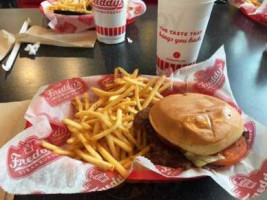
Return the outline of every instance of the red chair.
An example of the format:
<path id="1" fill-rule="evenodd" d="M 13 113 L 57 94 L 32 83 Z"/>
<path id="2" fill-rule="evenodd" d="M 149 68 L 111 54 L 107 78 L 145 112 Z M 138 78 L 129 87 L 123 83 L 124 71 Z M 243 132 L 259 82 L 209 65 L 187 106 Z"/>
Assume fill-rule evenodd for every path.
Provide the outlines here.
<path id="1" fill-rule="evenodd" d="M 35 8 L 39 7 L 40 3 L 45 0 L 16 0 L 17 4 L 18 7 L 21 8 Z"/>
<path id="2" fill-rule="evenodd" d="M 45 0 L 16 0 L 17 2 L 18 7 L 21 8 L 35 8 L 39 7 L 40 3 Z M 158 0 L 144 0 L 145 3 L 149 5 L 149 4 L 152 5 L 154 5 L 152 4 L 156 5 Z"/>

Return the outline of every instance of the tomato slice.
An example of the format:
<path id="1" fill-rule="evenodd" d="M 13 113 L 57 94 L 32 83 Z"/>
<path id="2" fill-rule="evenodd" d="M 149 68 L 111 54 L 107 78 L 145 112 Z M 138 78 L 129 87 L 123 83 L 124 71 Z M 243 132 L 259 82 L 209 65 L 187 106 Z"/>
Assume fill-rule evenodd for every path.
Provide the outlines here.
<path id="1" fill-rule="evenodd" d="M 225 158 L 212 163 L 211 164 L 215 165 L 219 165 L 228 166 L 233 165 L 239 162 L 245 155 L 247 151 L 247 145 L 245 137 L 241 136 L 240 139 L 233 144 L 229 147 L 222 151 L 221 153 Z"/>

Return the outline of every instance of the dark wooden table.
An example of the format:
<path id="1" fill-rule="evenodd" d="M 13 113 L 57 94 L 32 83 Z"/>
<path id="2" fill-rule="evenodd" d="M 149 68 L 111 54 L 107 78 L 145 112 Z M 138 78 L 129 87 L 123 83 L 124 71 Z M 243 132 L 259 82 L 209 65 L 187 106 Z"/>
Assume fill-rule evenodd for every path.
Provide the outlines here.
<path id="1" fill-rule="evenodd" d="M 110 46 L 97 43 L 94 49 L 65 48 L 42 45 L 35 58 L 30 58 L 24 50 L 24 44 L 10 74 L 0 70 L 0 102 L 5 102 L 30 99 L 40 86 L 72 77 L 111 73 L 116 66 L 120 65 L 130 71 L 138 67 L 143 74 L 155 74 L 156 56 L 156 31 L 157 7 L 149 7 L 146 13 L 137 19 L 135 23 L 128 26 L 126 35 L 132 39 L 133 43 L 125 43 Z M 236 9 L 228 5 L 215 5 L 211 17 L 199 57 L 199 61 L 205 60 L 213 54 L 221 45 L 225 45 L 229 78 L 234 95 L 239 105 L 245 112 L 267 126 L 267 55 L 264 50 L 267 39 L 267 28 L 253 22 L 243 15 Z M 126 183 L 114 189 L 103 192 L 87 194 L 59 195 L 46 195 L 16 196 L 14 200 L 54 200 L 89 199 L 94 200 L 99 199 L 103 200 L 108 199 L 161 199 L 188 199 L 223 200 L 234 199 L 210 178 L 203 178 L 195 181 L 162 183 Z M 46 25 L 46 21 L 37 9 L 0 9 L 0 28 L 15 33 L 19 30 L 24 20 L 30 17 L 33 24 Z M 266 195 L 260 199 L 267 199 Z"/>

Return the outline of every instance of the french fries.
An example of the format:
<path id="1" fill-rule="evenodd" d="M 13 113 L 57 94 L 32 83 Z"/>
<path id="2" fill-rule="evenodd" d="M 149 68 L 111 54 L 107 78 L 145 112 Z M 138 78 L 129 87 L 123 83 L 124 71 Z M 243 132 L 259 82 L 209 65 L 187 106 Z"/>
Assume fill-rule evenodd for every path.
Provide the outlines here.
<path id="1" fill-rule="evenodd" d="M 91 10 L 87 10 L 87 7 L 92 4 L 92 0 L 58 0 L 53 2 L 52 2 L 50 6 L 49 5 L 48 10 L 54 12 L 52 11 L 58 10 L 63 11 L 67 11 L 78 12 L 87 14 L 91 14 L 92 12 Z"/>
<path id="2" fill-rule="evenodd" d="M 158 77 L 151 79 L 144 77 L 138 76 L 138 69 L 130 74 L 120 67 L 114 70 L 114 83 L 109 83 L 104 85 L 105 90 L 92 87 L 91 91 L 98 96 L 98 100 L 94 102 L 90 102 L 89 95 L 86 93 L 73 99 L 72 104 L 76 111 L 72 119 L 63 119 L 63 122 L 71 133 L 71 137 L 66 142 L 65 147 L 58 147 L 45 141 L 40 142 L 42 146 L 57 154 L 71 157 L 75 159 L 79 159 L 93 164 L 102 169 L 111 171 L 116 170 L 122 176 L 126 178 L 128 174 L 127 170 L 131 165 L 135 157 L 148 154 L 150 148 L 147 139 L 147 134 L 142 130 L 135 130 L 133 126 L 134 119 L 137 112 L 147 107 L 163 98 L 160 93 L 172 86 L 172 81 L 167 81 L 165 76 Z"/>
<path id="3" fill-rule="evenodd" d="M 245 0 L 245 1 L 254 5 L 257 7 L 260 7 L 262 3 L 260 1 L 256 0 Z"/>

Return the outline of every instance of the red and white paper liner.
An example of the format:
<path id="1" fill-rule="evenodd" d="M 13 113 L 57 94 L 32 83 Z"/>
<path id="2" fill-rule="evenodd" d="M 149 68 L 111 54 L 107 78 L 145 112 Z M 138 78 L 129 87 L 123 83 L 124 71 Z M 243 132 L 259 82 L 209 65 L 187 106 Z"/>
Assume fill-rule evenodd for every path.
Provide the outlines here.
<path id="1" fill-rule="evenodd" d="M 256 7 L 254 4 L 246 2 L 245 0 L 228 0 L 229 3 L 234 6 L 240 9 L 242 13 L 249 17 L 251 19 L 266 26 L 267 26 L 267 0 L 264 0 L 261 5 L 260 7 Z"/>
<path id="2" fill-rule="evenodd" d="M 46 139 L 53 143 L 58 145 L 63 144 L 70 135 L 60 120 L 66 117 L 72 117 L 73 113 L 70 101 L 73 97 L 88 92 L 92 101 L 95 97 L 90 91 L 90 87 L 102 87 L 104 83 L 113 82 L 113 75 L 104 75 L 102 76 L 97 76 L 69 79 L 42 87 L 38 91 L 34 97 L 26 113 L 25 118 L 33 125 L 20 133 L 0 149 L 0 160 L 5 161 L 0 163 L 0 186 L 9 193 L 18 194 L 33 194 L 79 193 L 106 190 L 110 188 L 115 187 L 125 180 L 116 172 L 104 172 L 90 164 L 64 156 L 59 156 L 54 154 L 48 150 L 41 148 L 40 141 Z M 241 111 L 236 104 L 229 85 L 224 48 L 222 47 L 208 60 L 180 70 L 172 73 L 172 78 L 174 82 L 174 88 L 164 93 L 166 95 L 174 93 L 195 92 L 202 93 L 214 96 L 224 100 L 237 109 L 242 115 L 247 133 L 249 151 L 245 158 L 239 163 L 234 166 L 215 169 L 202 168 L 178 169 L 155 165 L 151 161 L 144 157 L 140 157 L 136 158 L 130 170 L 134 174 L 129 176 L 131 180 L 174 180 L 172 179 L 182 180 L 208 176 L 212 178 L 222 187 L 233 196 L 240 199 L 250 198 L 262 194 L 267 189 L 267 155 L 264 153 L 267 149 L 265 142 L 267 138 L 267 128 L 262 125 Z M 145 176 L 149 173 L 149 177 Z"/>
<path id="3" fill-rule="evenodd" d="M 68 15 L 56 14 L 48 11 L 47 9 L 51 4 L 51 2 L 57 1 L 55 0 L 48 0 L 42 2 L 39 8 L 42 14 L 44 14 L 49 21 L 48 25 L 49 27 L 57 32 L 62 33 L 74 33 L 81 32 L 85 31 L 89 29 L 95 28 L 95 24 L 93 16 L 93 14 L 79 15 Z M 129 24 L 133 22 L 135 18 L 145 13 L 146 9 L 146 4 L 141 0 L 129 0 L 128 4 L 127 19 L 127 24 Z"/>

